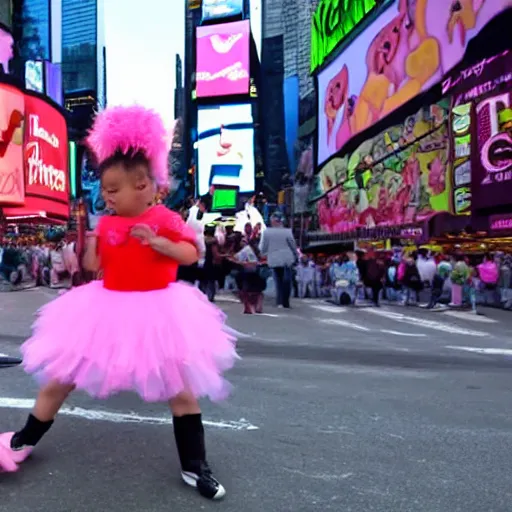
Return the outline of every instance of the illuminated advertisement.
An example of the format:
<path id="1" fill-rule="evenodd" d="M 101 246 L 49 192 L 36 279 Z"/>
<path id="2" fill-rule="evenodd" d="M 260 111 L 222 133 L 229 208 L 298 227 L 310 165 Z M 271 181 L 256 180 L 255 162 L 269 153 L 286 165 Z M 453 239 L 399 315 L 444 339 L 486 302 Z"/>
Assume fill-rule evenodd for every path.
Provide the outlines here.
<path id="1" fill-rule="evenodd" d="M 512 0 L 467 0 L 456 2 L 457 9 L 452 1 L 442 0 L 395 0 L 394 5 L 387 9 L 318 76 L 318 119 L 317 164 L 320 165 L 341 149 L 352 136 L 371 126 L 399 107 L 440 81 L 463 57 L 468 44 L 493 17 L 512 4 Z"/>
<path id="2" fill-rule="evenodd" d="M 477 103 L 475 107 L 475 122 L 472 149 L 471 153 L 472 158 L 473 209 L 479 209 L 492 208 L 497 206 L 510 204 L 512 195 L 512 92 L 506 92 L 501 94 L 487 98 Z"/>
<path id="3" fill-rule="evenodd" d="M 27 89 L 41 93 L 44 93 L 44 65 L 43 61 L 36 61 L 30 60 L 25 62 L 25 85 Z"/>
<path id="4" fill-rule="evenodd" d="M 196 48 L 197 54 L 196 85 L 197 97 L 211 97 L 244 94 L 249 94 L 249 48 L 250 26 L 248 20 L 243 21 L 198 27 Z"/>
<path id="5" fill-rule="evenodd" d="M 455 215 L 469 214 L 471 210 L 471 127 L 472 103 L 468 103 L 453 107 L 451 115 L 451 131 L 452 161 L 453 208 Z"/>
<path id="6" fill-rule="evenodd" d="M 62 80 L 62 65 L 59 63 L 53 63 L 45 60 L 45 90 L 47 95 L 51 98 L 58 104 L 62 106 L 64 102 Z"/>
<path id="7" fill-rule="evenodd" d="M 315 178 L 315 191 L 320 197 L 316 204 L 321 230 L 330 233 L 341 233 L 360 228 L 372 228 L 378 226 L 395 226 L 417 223 L 428 219 L 439 212 L 449 212 L 451 201 L 451 184 L 449 174 L 449 135 L 448 124 L 449 100 L 444 100 L 407 118 L 403 124 L 393 126 L 372 139 L 365 141 L 356 151 L 341 158 L 333 158 Z"/>
<path id="8" fill-rule="evenodd" d="M 253 192 L 255 187 L 254 132 L 253 125 L 252 108 L 250 104 L 243 104 L 239 105 L 227 105 L 212 107 L 205 107 L 198 110 L 197 173 L 197 191 L 200 196 L 207 193 L 212 185 L 238 186 L 241 193 Z"/>
<path id="9" fill-rule="evenodd" d="M 203 0 L 202 5 L 202 20 L 204 21 L 220 19 L 243 14 L 243 0 Z"/>
<path id="10" fill-rule="evenodd" d="M 25 102 L 24 95 L 18 89 L 0 83 L 0 204 L 23 205 L 25 193 L 24 188 L 23 161 L 23 134 Z"/>
<path id="11" fill-rule="evenodd" d="M 25 161 L 25 168 L 26 198 L 31 197 L 30 206 L 34 209 L 62 217 L 69 217 L 69 200 L 70 194 L 68 172 L 68 149 L 67 128 L 65 120 L 61 113 L 43 100 L 34 96 L 27 95 L 25 99 L 25 114 L 26 118 L 24 155 Z M 29 207 L 27 201 L 24 207 Z"/>
<path id="12" fill-rule="evenodd" d="M 3 68 L 4 73 L 9 73 L 9 61 L 14 57 L 13 50 L 13 38 L 12 34 L 5 30 L 0 27 L 0 64 Z"/>
<path id="13" fill-rule="evenodd" d="M 386 3 L 381 0 L 350 0 L 342 2 L 338 0 L 321 0 L 313 16 L 311 26 L 311 72 L 313 72 L 324 63 L 326 59 L 339 44 L 348 37 L 359 24 L 381 4 Z"/>

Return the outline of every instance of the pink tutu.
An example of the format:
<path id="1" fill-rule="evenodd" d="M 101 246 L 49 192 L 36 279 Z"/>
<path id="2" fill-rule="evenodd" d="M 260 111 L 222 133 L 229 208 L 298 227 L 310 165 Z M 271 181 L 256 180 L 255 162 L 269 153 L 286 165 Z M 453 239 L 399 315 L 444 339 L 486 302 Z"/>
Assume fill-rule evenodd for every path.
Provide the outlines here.
<path id="1" fill-rule="evenodd" d="M 93 396 L 103 398 L 123 390 L 136 390 L 145 401 L 165 401 L 184 391 L 189 391 L 197 397 L 208 396 L 213 400 L 224 399 L 229 393 L 229 385 L 221 373 L 232 367 L 237 358 L 234 334 L 224 325 L 225 315 L 209 302 L 199 290 L 187 284 L 173 283 L 167 289 L 145 292 L 120 292 L 105 289 L 101 281 L 95 281 L 71 290 L 42 308 L 34 325 L 33 336 L 22 345 L 23 364 L 27 372 L 35 375 L 40 381 L 57 380 L 63 383 L 72 384 Z"/>

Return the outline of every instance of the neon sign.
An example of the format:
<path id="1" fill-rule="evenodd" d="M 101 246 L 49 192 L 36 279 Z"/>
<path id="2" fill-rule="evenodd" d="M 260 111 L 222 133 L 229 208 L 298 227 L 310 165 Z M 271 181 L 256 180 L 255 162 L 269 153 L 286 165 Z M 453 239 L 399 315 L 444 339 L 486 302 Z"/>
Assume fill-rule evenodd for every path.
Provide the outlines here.
<path id="1" fill-rule="evenodd" d="M 311 72 L 313 72 L 324 63 L 326 59 L 341 42 L 370 14 L 380 5 L 386 2 L 382 0 L 321 0 L 313 16 L 311 30 Z"/>

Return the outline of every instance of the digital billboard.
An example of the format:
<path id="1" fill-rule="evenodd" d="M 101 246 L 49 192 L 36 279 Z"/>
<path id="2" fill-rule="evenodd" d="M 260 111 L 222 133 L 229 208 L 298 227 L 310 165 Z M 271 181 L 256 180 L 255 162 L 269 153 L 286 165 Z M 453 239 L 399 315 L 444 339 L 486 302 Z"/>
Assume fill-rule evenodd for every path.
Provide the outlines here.
<path id="1" fill-rule="evenodd" d="M 197 153 L 197 191 L 200 196 L 207 194 L 212 185 L 238 186 L 241 193 L 249 193 L 254 191 L 255 183 L 254 134 L 252 111 L 251 104 L 239 104 L 208 107 L 200 107 L 198 111 L 198 140 L 196 145 Z"/>
<path id="2" fill-rule="evenodd" d="M 11 33 L 4 29 L 0 27 L 0 64 L 3 68 L 4 73 L 9 73 L 9 61 L 14 57 L 13 50 L 13 37 Z"/>
<path id="3" fill-rule="evenodd" d="M 250 73 L 249 66 L 250 61 L 249 56 L 250 25 L 248 20 L 197 27 L 196 38 L 197 65 L 196 72 L 196 93 L 198 98 L 248 94 Z"/>
<path id="4" fill-rule="evenodd" d="M 381 0 L 348 0 L 341 2 L 338 0 L 320 0 L 319 4 L 312 18 L 311 29 L 311 72 L 313 72 L 323 64 L 327 58 L 354 30 L 369 14 L 373 13 L 380 4 L 389 3 L 389 0 L 385 1 Z"/>
<path id="5" fill-rule="evenodd" d="M 44 65 L 43 61 L 38 61 L 30 60 L 25 62 L 25 85 L 27 89 L 41 93 L 45 93 L 44 72 Z"/>
<path id="6" fill-rule="evenodd" d="M 35 199 L 31 201 L 35 206 L 37 202 L 37 209 L 62 217 L 69 217 L 69 205 L 70 189 L 68 169 L 68 143 L 66 122 L 62 114 L 45 101 L 35 96 L 27 95 L 25 99 L 25 112 L 26 120 L 24 153 L 26 174 L 26 197 Z"/>
<path id="7" fill-rule="evenodd" d="M 445 0 L 395 0 L 392 6 L 385 11 L 345 50 L 325 69 L 318 74 L 318 120 L 317 165 L 321 164 L 343 148 L 347 141 L 356 134 L 374 124 L 405 103 L 441 80 L 463 57 L 468 44 L 493 17 L 512 5 L 512 0 L 485 0 L 458 2 L 460 8 L 454 9 L 452 3 Z"/>
<path id="8" fill-rule="evenodd" d="M 471 152 L 472 195 L 473 209 L 488 209 L 511 204 L 512 184 L 512 92 L 508 91 L 498 95 L 485 98 L 476 104 L 475 111 L 476 112 Z"/>
<path id="9" fill-rule="evenodd" d="M 22 205 L 24 200 L 23 149 L 23 134 L 25 101 L 23 93 L 17 89 L 4 84 L 0 84 L 0 204 Z"/>
<path id="10" fill-rule="evenodd" d="M 216 20 L 233 16 L 241 15 L 243 12 L 243 0 L 203 0 L 202 5 L 202 21 Z"/>

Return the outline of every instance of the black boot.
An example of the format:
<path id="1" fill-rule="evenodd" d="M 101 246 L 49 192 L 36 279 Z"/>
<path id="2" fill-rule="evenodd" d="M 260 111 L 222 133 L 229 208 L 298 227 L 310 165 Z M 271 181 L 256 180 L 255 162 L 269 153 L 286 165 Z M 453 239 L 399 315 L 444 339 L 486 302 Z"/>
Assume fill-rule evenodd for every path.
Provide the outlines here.
<path id="1" fill-rule="evenodd" d="M 11 440 L 11 449 L 16 451 L 21 450 L 27 447 L 34 447 L 41 439 L 51 427 L 53 424 L 53 420 L 45 422 L 40 421 L 34 415 L 30 414 L 24 427 L 24 428 L 14 434 Z"/>
<path id="2" fill-rule="evenodd" d="M 205 497 L 213 500 L 217 500 L 223 498 L 225 494 L 225 488 L 214 478 L 206 460 L 204 432 L 204 428 L 202 423 L 201 414 L 194 414 L 173 418 L 174 431 L 176 443 L 181 465 L 181 475 L 184 482 L 188 485 L 197 488 L 200 494 Z"/>

